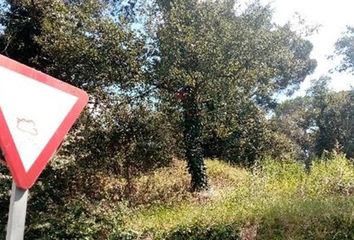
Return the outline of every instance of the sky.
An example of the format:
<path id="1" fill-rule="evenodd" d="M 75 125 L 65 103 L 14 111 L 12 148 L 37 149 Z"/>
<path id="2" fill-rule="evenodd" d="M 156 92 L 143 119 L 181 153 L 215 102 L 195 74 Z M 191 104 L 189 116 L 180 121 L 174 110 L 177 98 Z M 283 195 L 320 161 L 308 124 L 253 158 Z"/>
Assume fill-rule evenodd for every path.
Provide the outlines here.
<path id="1" fill-rule="evenodd" d="M 332 77 L 332 81 L 330 85 L 331 89 L 336 91 L 349 90 L 353 86 L 354 88 L 354 75 L 347 73 L 341 73 L 335 72 L 329 75 L 329 71 L 339 65 L 339 59 L 329 60 L 327 57 L 334 54 L 334 45 L 336 41 L 346 29 L 347 24 L 348 25 L 354 26 L 354 0 L 294 0 L 261 0 L 261 2 L 265 4 L 269 3 L 274 12 L 273 18 L 276 23 L 283 24 L 294 19 L 295 13 L 299 13 L 301 17 L 305 19 L 307 24 L 314 25 L 320 25 L 318 32 L 308 38 L 313 44 L 314 46 L 311 57 L 317 60 L 317 67 L 314 73 L 306 78 L 299 90 L 293 96 L 300 96 L 305 94 L 306 90 L 310 85 L 312 79 L 316 79 L 323 75 L 328 75 Z"/>

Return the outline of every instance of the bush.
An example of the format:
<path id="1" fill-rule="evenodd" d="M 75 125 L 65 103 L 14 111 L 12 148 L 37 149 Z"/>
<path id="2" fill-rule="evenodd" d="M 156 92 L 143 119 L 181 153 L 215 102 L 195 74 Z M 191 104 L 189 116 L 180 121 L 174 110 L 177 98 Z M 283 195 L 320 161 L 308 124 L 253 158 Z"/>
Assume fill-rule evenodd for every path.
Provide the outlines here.
<path id="1" fill-rule="evenodd" d="M 218 225 L 206 227 L 204 226 L 182 226 L 174 230 L 170 233 L 163 237 L 163 239 L 172 240 L 197 240 L 201 239 L 216 240 L 221 240 L 219 239 L 228 240 L 234 240 L 241 239 L 240 234 L 239 227 L 231 224 L 227 224 L 225 225 Z"/>

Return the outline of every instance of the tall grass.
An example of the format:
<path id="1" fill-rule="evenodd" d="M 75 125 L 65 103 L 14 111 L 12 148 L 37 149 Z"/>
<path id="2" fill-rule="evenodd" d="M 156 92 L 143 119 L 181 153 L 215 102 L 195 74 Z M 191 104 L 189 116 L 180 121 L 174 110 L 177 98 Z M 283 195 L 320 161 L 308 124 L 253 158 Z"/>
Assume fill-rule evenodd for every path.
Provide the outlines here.
<path id="1" fill-rule="evenodd" d="M 249 170 L 230 166 L 225 163 L 215 160 L 210 160 L 206 162 L 210 176 L 211 188 L 208 192 L 181 197 L 172 196 L 170 203 L 167 198 L 161 203 L 151 204 L 147 207 L 141 207 L 124 219 L 125 227 L 138 233 L 141 238 L 166 239 L 306 239 L 354 239 L 354 181 L 354 168 L 350 162 L 342 156 L 336 156 L 332 159 L 315 161 L 310 174 L 306 173 L 302 164 L 295 162 L 282 162 L 271 160 L 264 161 L 260 166 Z M 179 166 L 173 175 L 166 176 L 161 171 L 160 175 L 169 179 L 160 178 L 155 174 L 154 179 L 150 179 L 150 184 L 162 187 L 168 182 L 184 182 L 177 186 L 182 186 L 181 195 L 190 194 L 185 191 L 187 183 L 184 168 Z M 165 190 L 168 195 L 169 189 L 161 190 L 160 195 Z M 175 189 L 175 194 L 180 191 Z"/>

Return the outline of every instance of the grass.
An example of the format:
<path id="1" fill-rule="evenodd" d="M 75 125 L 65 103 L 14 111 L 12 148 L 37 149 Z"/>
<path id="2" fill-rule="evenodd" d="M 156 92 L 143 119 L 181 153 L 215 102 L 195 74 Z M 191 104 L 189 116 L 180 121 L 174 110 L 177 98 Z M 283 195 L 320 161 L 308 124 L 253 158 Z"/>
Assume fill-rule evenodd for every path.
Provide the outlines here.
<path id="1" fill-rule="evenodd" d="M 294 162 L 278 162 L 270 160 L 264 161 L 261 166 L 250 170 L 232 166 L 216 160 L 206 160 L 211 187 L 209 191 L 197 194 L 188 193 L 188 179 L 183 162 L 177 162 L 170 168 L 165 168 L 151 175 L 144 176 L 136 181 L 138 199 L 146 199 L 149 204 L 140 204 L 123 218 L 124 227 L 137 233 L 137 238 L 146 239 L 354 239 L 354 183 L 354 169 L 351 163 L 342 156 L 337 156 L 330 160 L 314 162 L 311 174 L 305 174 L 302 164 Z M 148 184 L 150 191 L 142 191 Z M 161 201 L 156 200 L 163 196 Z"/>

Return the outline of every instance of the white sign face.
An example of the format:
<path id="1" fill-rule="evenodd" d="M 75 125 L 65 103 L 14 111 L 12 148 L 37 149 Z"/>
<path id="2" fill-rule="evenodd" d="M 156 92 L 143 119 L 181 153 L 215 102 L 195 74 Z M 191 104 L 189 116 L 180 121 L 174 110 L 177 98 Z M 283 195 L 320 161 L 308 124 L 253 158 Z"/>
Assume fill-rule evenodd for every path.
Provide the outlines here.
<path id="1" fill-rule="evenodd" d="M 71 110 L 77 101 L 77 97 L 45 84 L 8 69 L 0 66 L 0 106 L 18 152 L 26 172 L 30 169 L 33 164 L 46 145 L 53 136 L 67 115 Z"/>

